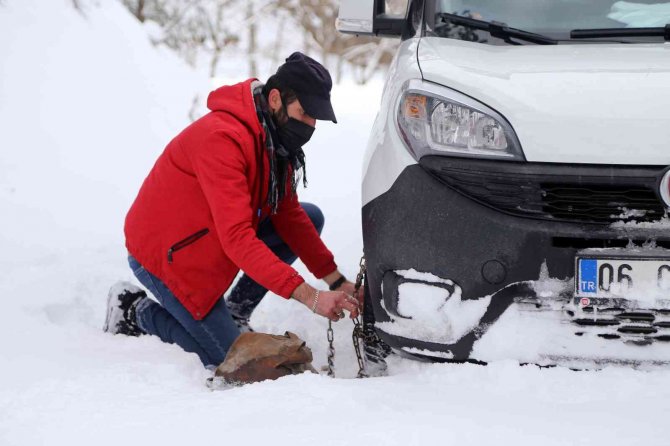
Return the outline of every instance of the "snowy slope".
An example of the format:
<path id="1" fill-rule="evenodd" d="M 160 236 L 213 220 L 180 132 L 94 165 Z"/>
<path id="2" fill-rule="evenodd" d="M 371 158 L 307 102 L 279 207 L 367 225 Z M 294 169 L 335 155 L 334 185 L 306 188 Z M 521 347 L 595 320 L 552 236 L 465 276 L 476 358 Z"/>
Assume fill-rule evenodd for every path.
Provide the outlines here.
<path id="1" fill-rule="evenodd" d="M 87 8 L 86 18 L 72 9 L 70 0 L 6 0 L 0 8 L 0 294 L 0 445 L 220 444 L 371 444 L 565 444 L 666 444 L 670 429 L 665 421 L 670 408 L 670 373 L 609 369 L 599 372 L 574 372 L 559 368 L 542 370 L 502 361 L 488 366 L 432 365 L 393 359 L 390 377 L 361 380 L 298 376 L 222 392 L 210 392 L 202 385 L 207 376 L 196 357 L 150 337 L 130 338 L 108 336 L 101 331 L 107 289 L 117 279 L 133 279 L 124 259 L 122 219 L 143 178 L 167 141 L 188 122 L 187 114 L 195 93 L 207 88 L 207 80 L 185 67 L 175 56 L 150 46 L 144 31 L 116 1 L 108 0 Z M 347 276 L 353 276 L 361 252 L 359 180 L 363 146 L 378 103 L 381 86 L 377 83 L 364 88 L 346 84 L 336 87 L 333 94 L 340 125 L 321 123 L 307 148 L 309 186 L 301 199 L 319 203 L 327 216 L 324 237 Z M 325 363 L 325 323 L 299 304 L 269 295 L 251 321 L 257 329 L 271 332 L 296 331 L 313 348 L 317 367 Z M 349 338 L 351 323 L 336 323 L 337 373 L 344 378 L 355 376 L 355 364 Z"/>

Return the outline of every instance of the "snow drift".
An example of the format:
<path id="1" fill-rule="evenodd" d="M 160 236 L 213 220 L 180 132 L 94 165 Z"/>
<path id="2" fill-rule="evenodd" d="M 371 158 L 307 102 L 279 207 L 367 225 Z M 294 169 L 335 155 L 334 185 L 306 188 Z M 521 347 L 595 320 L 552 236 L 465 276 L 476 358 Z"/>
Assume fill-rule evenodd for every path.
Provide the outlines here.
<path id="1" fill-rule="evenodd" d="M 318 375 L 295 376 L 221 392 L 209 392 L 203 383 L 208 376 L 196 357 L 150 337 L 126 338 L 102 333 L 107 288 L 118 279 L 133 280 L 125 261 L 122 228 L 125 213 L 147 171 L 168 140 L 186 124 L 195 93 L 207 88 L 205 78 L 189 70 L 176 57 L 151 46 L 141 25 L 116 1 L 89 3 L 84 17 L 71 7 L 71 1 L 7 0 L 0 5 L 0 290 L 3 304 L 0 316 L 0 445 L 160 443 L 169 445 L 211 443 L 343 445 L 348 444 L 506 443 L 525 444 L 665 444 L 669 430 L 664 418 L 670 409 L 667 371 L 644 373 L 623 369 L 578 373 L 559 368 L 544 370 L 503 361 L 484 367 L 468 365 L 429 365 L 393 358 L 388 378 L 334 380 Z M 353 277 L 362 248 L 360 229 L 360 171 L 362 151 L 379 102 L 380 84 L 363 87 L 340 85 L 332 92 L 340 125 L 320 124 L 307 150 L 310 187 L 300 196 L 321 205 L 326 216 L 324 236 L 346 276 Z M 269 295 L 254 314 L 251 325 L 260 330 L 280 334 L 289 329 L 305 339 L 314 352 L 316 367 L 325 363 L 325 323 L 299 304 Z M 356 367 L 350 343 L 351 322 L 336 323 L 337 374 L 346 379 L 355 376 Z"/>

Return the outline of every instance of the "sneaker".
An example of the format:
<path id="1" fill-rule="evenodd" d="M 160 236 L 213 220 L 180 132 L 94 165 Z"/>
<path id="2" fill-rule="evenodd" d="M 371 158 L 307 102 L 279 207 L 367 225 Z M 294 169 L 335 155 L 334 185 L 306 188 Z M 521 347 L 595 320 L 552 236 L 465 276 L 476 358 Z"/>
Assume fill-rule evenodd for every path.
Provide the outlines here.
<path id="1" fill-rule="evenodd" d="M 245 274 L 238 281 L 227 298 L 226 304 L 232 316 L 241 332 L 253 332 L 249 325 L 250 318 L 254 310 L 268 291 Z"/>
<path id="2" fill-rule="evenodd" d="M 134 285 L 128 282 L 118 282 L 109 290 L 107 305 L 107 313 L 103 331 L 114 334 L 121 334 L 129 336 L 139 336 L 144 333 L 136 323 L 135 310 L 137 303 L 143 298 L 147 296 L 145 291 Z"/>

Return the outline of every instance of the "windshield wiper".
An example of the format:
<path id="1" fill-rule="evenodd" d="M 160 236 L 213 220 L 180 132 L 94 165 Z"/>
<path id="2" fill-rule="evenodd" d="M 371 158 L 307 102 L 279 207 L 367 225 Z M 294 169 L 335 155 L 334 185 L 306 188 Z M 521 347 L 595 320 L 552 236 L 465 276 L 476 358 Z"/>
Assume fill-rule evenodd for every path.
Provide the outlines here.
<path id="1" fill-rule="evenodd" d="M 546 36 L 514 28 L 510 28 L 506 24 L 494 21 L 490 22 L 473 18 L 460 16 L 456 14 L 448 13 L 440 13 L 436 15 L 455 25 L 459 25 L 488 32 L 493 37 L 499 38 L 510 44 L 519 44 L 511 40 L 513 38 L 537 44 L 548 45 L 556 45 L 559 41 Z"/>
<path id="2" fill-rule="evenodd" d="M 664 27 L 648 28 L 616 28 L 594 29 L 575 29 L 570 32 L 570 36 L 572 39 L 593 38 L 624 37 L 654 37 L 659 36 L 663 37 L 665 41 L 670 41 L 670 24 L 668 24 Z"/>

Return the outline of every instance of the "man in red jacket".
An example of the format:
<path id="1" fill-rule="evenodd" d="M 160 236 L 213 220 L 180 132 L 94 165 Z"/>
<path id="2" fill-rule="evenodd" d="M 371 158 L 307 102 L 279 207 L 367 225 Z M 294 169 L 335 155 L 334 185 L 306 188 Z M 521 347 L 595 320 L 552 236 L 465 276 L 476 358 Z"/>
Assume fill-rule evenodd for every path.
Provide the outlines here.
<path id="1" fill-rule="evenodd" d="M 251 313 L 268 289 L 283 297 L 296 299 L 318 314 L 337 322 L 348 310 L 352 318 L 358 315 L 360 304 L 352 283 L 339 273 L 331 253 L 319 238 L 324 218 L 316 206 L 298 202 L 296 190 L 300 177 L 305 182 L 305 158 L 301 147 L 311 138 L 317 119 L 337 122 L 330 101 L 332 82 L 328 71 L 316 61 L 300 53 L 293 53 L 265 85 L 254 79 L 214 90 L 208 97 L 209 113 L 186 128 L 169 143 L 144 182 L 126 218 L 125 233 L 130 265 L 135 275 L 159 303 L 149 299 L 141 289 L 127 283 L 111 288 L 104 331 L 130 335 L 151 334 L 197 354 L 205 366 L 217 366 L 223 361 L 230 346 L 247 324 Z M 318 290 L 309 285 L 289 264 L 298 256 L 313 274 L 327 283 L 330 291 Z M 228 304 L 222 298 L 241 268 L 245 273 L 230 294 Z"/>

